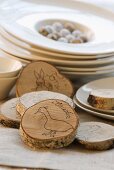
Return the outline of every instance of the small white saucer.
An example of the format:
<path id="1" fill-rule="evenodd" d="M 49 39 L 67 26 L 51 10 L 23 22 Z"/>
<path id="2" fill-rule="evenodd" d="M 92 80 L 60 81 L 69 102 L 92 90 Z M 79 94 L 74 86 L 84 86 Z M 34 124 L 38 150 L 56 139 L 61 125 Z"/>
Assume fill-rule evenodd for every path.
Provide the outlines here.
<path id="1" fill-rule="evenodd" d="M 92 110 L 93 111 L 98 111 L 109 114 L 114 114 L 114 110 L 106 110 L 98 109 L 94 107 L 91 106 L 87 101 L 88 98 L 91 91 L 95 89 L 114 89 L 114 77 L 107 77 L 109 78 L 100 79 L 90 82 L 86 84 L 79 88 L 77 92 L 76 93 L 75 97 L 79 103 L 88 109 Z"/>
<path id="2" fill-rule="evenodd" d="M 105 119 L 114 120 L 114 116 L 112 115 L 105 114 L 98 111 L 95 111 L 88 108 L 83 105 L 76 100 L 74 96 L 74 99 L 73 100 L 76 105 L 77 106 L 83 110 L 91 114 Z"/>

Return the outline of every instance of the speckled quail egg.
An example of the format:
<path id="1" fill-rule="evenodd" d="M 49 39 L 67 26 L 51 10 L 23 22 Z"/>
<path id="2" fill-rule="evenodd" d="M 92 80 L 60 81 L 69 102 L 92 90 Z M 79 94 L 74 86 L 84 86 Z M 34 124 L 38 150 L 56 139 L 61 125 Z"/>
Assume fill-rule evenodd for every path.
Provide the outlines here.
<path id="1" fill-rule="evenodd" d="M 42 27 L 41 27 L 39 31 L 39 33 L 40 33 L 45 36 L 47 36 L 49 34 L 53 32 L 53 27 L 51 25 L 47 25 Z"/>
<path id="2" fill-rule="evenodd" d="M 49 35 L 48 33 L 47 38 L 54 40 L 58 40 L 58 38 L 57 34 L 53 33 L 50 34 Z"/>
<path id="3" fill-rule="evenodd" d="M 65 38 L 67 39 L 70 44 L 71 42 L 71 41 L 75 40 L 75 36 L 71 35 L 73 34 L 68 34 Z"/>
<path id="4" fill-rule="evenodd" d="M 80 34 L 80 38 L 84 41 L 82 42 L 87 42 L 88 40 L 85 34 L 81 33 L 83 34 Z"/>
<path id="5" fill-rule="evenodd" d="M 84 41 L 80 38 L 75 38 L 75 39 L 71 41 L 71 43 L 76 44 L 84 43 L 82 42 Z"/>
<path id="6" fill-rule="evenodd" d="M 64 30 L 63 28 L 60 32 L 60 36 L 62 37 L 65 37 L 69 34 L 71 34 L 69 30 L 64 28 Z"/>
<path id="7" fill-rule="evenodd" d="M 59 22 L 54 22 L 56 23 L 52 23 L 54 24 L 52 25 L 55 31 L 60 32 L 63 28 L 63 24 Z"/>
<path id="8" fill-rule="evenodd" d="M 68 40 L 64 37 L 62 37 L 57 40 L 60 42 L 68 43 Z"/>
<path id="9" fill-rule="evenodd" d="M 75 30 L 75 25 L 69 22 L 68 22 L 64 24 L 64 28 L 68 29 L 71 33 L 72 32 Z"/>
<path id="10" fill-rule="evenodd" d="M 72 35 L 76 36 L 74 37 L 78 37 L 83 33 L 79 30 L 74 30 L 72 33 Z"/>

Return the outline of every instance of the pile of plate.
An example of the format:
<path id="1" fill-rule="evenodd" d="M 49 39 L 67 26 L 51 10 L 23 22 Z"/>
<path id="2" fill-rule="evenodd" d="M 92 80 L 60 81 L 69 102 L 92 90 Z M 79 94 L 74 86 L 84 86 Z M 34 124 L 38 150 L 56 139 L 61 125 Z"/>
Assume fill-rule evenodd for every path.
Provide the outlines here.
<path id="1" fill-rule="evenodd" d="M 18 77 L 19 73 L 22 68 L 22 66 L 21 62 L 18 61 L 13 59 L 7 58 L 5 54 L 4 56 L 4 53 L 0 52 L 0 100 L 1 100 L 5 99 L 8 95 L 10 91 L 14 85 Z"/>
<path id="2" fill-rule="evenodd" d="M 109 78 L 100 79 L 90 82 L 86 84 L 79 88 L 74 97 L 74 99 L 73 99 L 75 104 L 80 108 L 90 113 L 91 114 L 104 118 L 112 120 L 114 120 L 114 110 L 106 110 L 100 109 L 93 107 L 89 104 L 87 100 L 92 90 L 97 89 L 113 89 L 114 91 L 114 77 L 107 77 Z"/>
<path id="3" fill-rule="evenodd" d="M 23 62 L 24 63 L 28 63 L 32 61 L 42 60 L 50 63 L 54 65 L 64 74 L 71 78 L 92 76 L 108 74 L 114 72 L 114 13 L 105 9 L 87 3 L 76 1 L 65 1 L 57 0 L 53 1 L 49 0 L 36 0 L 32 1 L 28 0 L 0 0 L 0 50 L 4 51 L 7 55 Z M 60 42 L 55 41 L 47 38 L 41 35 L 38 31 L 41 26 L 54 22 L 54 21 L 65 22 L 67 21 L 72 22 L 90 38 L 87 43 L 76 44 L 72 44 Z"/>

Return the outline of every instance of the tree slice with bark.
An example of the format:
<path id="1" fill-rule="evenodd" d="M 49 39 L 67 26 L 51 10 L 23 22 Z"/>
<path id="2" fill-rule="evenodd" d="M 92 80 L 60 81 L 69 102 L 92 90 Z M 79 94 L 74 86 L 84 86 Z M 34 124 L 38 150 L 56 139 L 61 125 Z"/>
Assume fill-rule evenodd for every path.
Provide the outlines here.
<path id="1" fill-rule="evenodd" d="M 71 143 L 72 143 L 75 138 L 76 132 L 78 126 L 79 120 L 78 116 L 74 109 L 67 103 L 61 100 L 57 100 L 52 99 L 54 100 L 46 100 L 36 104 L 28 109 L 24 114 L 21 120 L 20 129 L 20 133 L 23 141 L 29 146 L 34 149 L 46 149 L 50 148 L 51 149 L 55 148 L 59 148 L 67 146 Z"/>
<path id="2" fill-rule="evenodd" d="M 69 79 L 66 78 L 66 77 L 59 73 L 57 69 L 53 66 L 45 62 L 39 61 L 35 62 L 33 62 L 29 64 L 25 67 L 23 69 L 17 82 L 16 87 L 16 93 L 18 97 L 19 97 L 26 93 L 36 91 L 41 91 L 43 90 L 57 92 L 64 94 L 70 97 L 73 95 L 74 91 L 72 84 Z"/>
<path id="3" fill-rule="evenodd" d="M 99 122 L 84 122 L 86 123 L 81 123 L 78 129 L 77 135 L 76 136 L 76 140 L 77 138 L 78 142 L 85 146 L 87 149 L 96 150 L 104 150 L 114 147 L 114 127 L 111 125 Z"/>
<path id="4" fill-rule="evenodd" d="M 1 106 L 0 112 L 1 110 L 0 117 L 0 123 L 5 126 L 13 128 L 19 128 L 20 124 L 20 120 L 21 118 L 19 114 L 18 114 L 16 110 L 16 106 L 19 101 L 19 100 L 18 98 L 14 98 L 10 100 L 9 100 L 3 104 Z"/>
<path id="5" fill-rule="evenodd" d="M 114 89 L 94 89 L 96 90 L 92 90 L 88 98 L 88 101 L 90 105 L 96 108 L 104 110 L 114 110 Z"/>
<path id="6" fill-rule="evenodd" d="M 41 101 L 49 99 L 57 99 L 65 101 L 72 107 L 74 108 L 75 106 L 73 100 L 67 96 L 59 93 L 48 91 L 39 91 L 37 92 L 33 92 L 24 94 L 24 95 L 19 98 L 19 101 L 16 107 L 17 110 L 20 115 L 22 116 L 27 109 L 32 106 Z"/>

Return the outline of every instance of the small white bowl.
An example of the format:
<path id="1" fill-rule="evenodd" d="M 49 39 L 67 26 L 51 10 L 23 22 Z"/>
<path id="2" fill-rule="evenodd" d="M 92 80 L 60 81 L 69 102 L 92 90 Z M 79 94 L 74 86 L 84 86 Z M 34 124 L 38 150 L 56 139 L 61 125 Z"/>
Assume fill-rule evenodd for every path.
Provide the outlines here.
<path id="1" fill-rule="evenodd" d="M 16 60 L 4 57 L 0 57 L 0 78 L 8 78 L 17 76 L 20 71 L 22 67 L 22 66 L 21 62 L 20 62 Z"/>
<path id="2" fill-rule="evenodd" d="M 8 97 L 10 91 L 13 87 L 18 77 L 17 75 L 17 77 L 7 78 L 0 78 L 0 100 L 2 100 Z"/>

